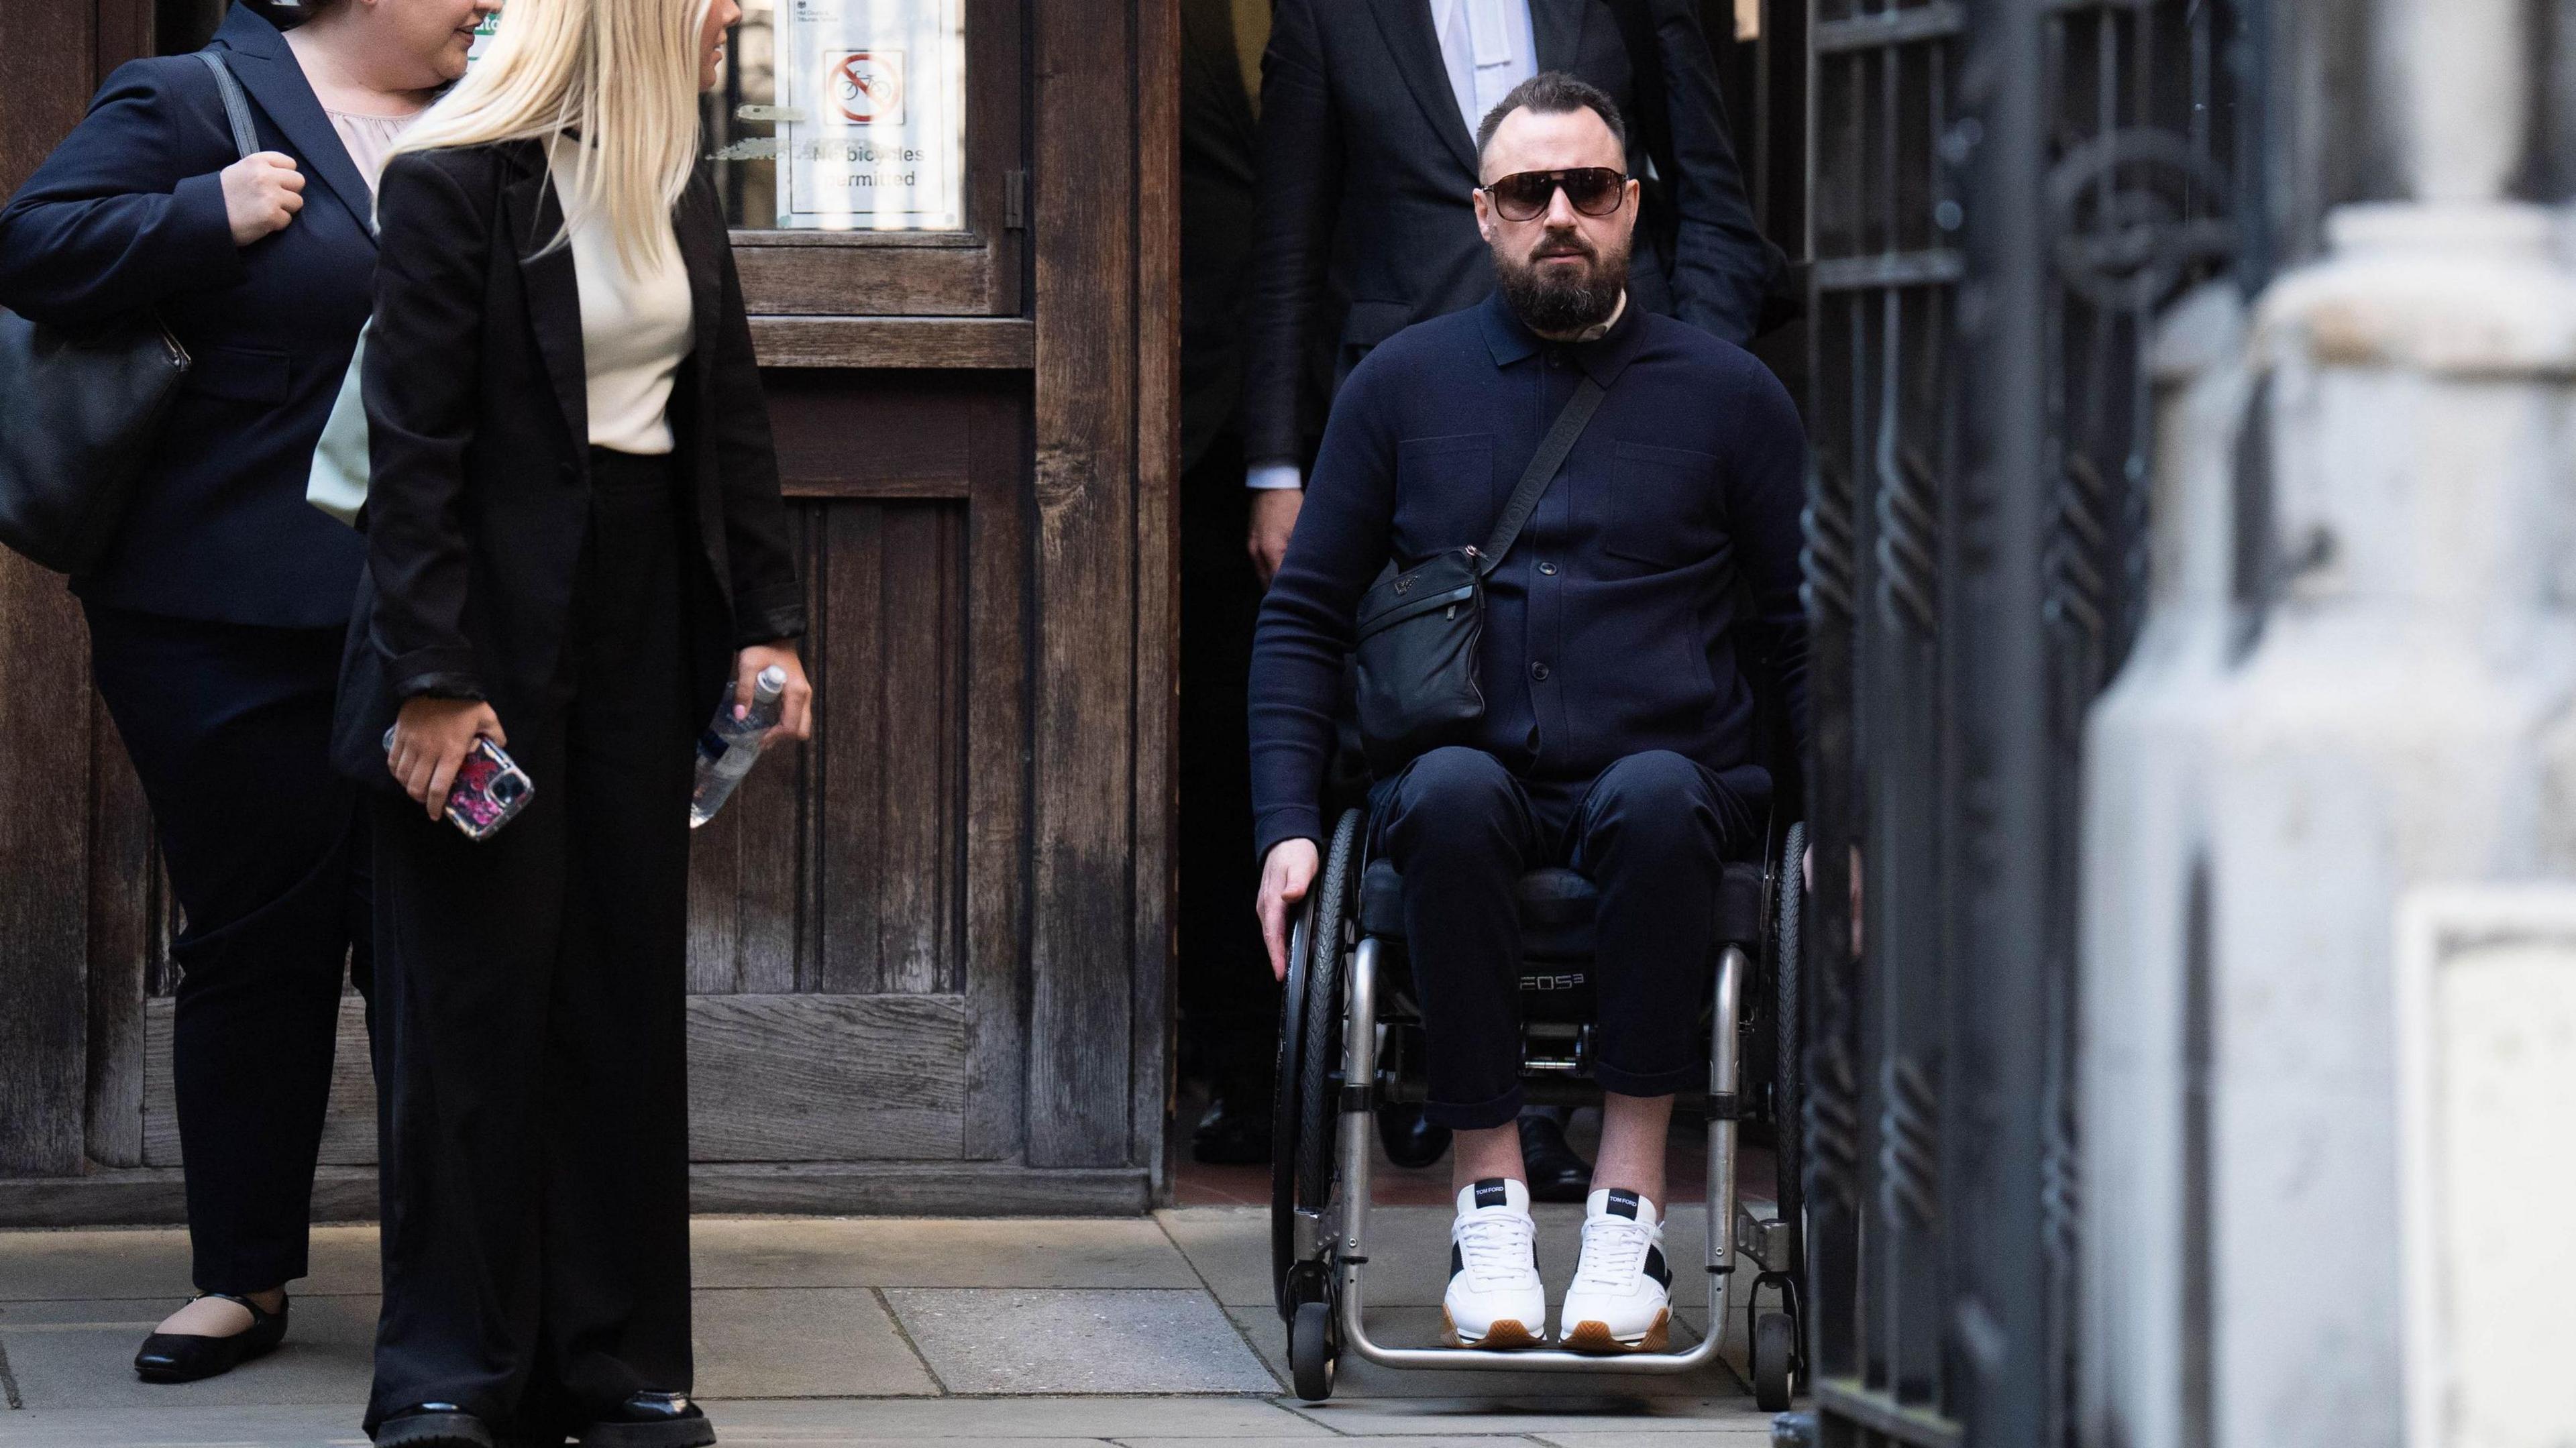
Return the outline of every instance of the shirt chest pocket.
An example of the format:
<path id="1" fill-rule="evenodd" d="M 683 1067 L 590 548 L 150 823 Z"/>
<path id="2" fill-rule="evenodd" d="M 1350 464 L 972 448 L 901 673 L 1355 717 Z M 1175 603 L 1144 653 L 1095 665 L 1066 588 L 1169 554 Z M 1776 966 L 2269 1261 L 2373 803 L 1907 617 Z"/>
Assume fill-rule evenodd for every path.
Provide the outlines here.
<path id="1" fill-rule="evenodd" d="M 1484 542 L 1497 510 L 1493 478 L 1493 439 L 1489 433 L 1403 440 L 1397 450 L 1397 505 L 1393 521 L 1397 549 L 1408 558 L 1418 558 L 1441 550 Z"/>
<path id="2" fill-rule="evenodd" d="M 1615 446 L 1605 494 L 1602 547 L 1609 555 L 1662 568 L 1684 567 L 1707 559 L 1720 545 L 1719 462 L 1711 454 L 1622 441 Z"/>

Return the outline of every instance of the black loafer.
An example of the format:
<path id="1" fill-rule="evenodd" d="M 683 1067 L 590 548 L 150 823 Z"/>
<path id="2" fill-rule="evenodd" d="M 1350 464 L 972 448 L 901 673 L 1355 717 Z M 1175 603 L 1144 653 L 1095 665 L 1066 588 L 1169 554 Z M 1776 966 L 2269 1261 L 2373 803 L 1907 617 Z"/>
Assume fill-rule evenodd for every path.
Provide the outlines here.
<path id="1" fill-rule="evenodd" d="M 1379 1106 L 1376 1117 L 1379 1139 L 1391 1163 L 1404 1169 L 1424 1169 L 1436 1164 L 1451 1147 L 1452 1133 L 1449 1128 L 1429 1123 L 1418 1105 L 1390 1103 Z"/>
<path id="2" fill-rule="evenodd" d="M 635 1394 L 610 1414 L 580 1429 L 576 1439 L 586 1448 L 700 1448 L 717 1443 L 717 1434 L 700 1408 L 685 1394 L 645 1392 Z"/>
<path id="3" fill-rule="evenodd" d="M 134 1359 L 135 1370 L 143 1381 L 158 1383 L 183 1383 L 217 1376 L 276 1349 L 286 1333 L 290 1304 L 282 1303 L 277 1313 L 268 1313 L 243 1297 L 223 1293 L 205 1294 L 236 1302 L 252 1314 L 253 1324 L 241 1333 L 222 1337 L 157 1332 L 147 1337 Z"/>
<path id="4" fill-rule="evenodd" d="M 387 1417 L 370 1434 L 377 1448 L 496 1448 L 496 1438 L 484 1420 L 453 1403 L 434 1402 L 417 1405 Z"/>
<path id="5" fill-rule="evenodd" d="M 1220 1165 L 1267 1164 L 1272 1155 L 1272 1125 L 1268 1109 L 1254 1110 L 1237 1103 L 1261 1099 L 1230 1096 L 1215 1101 L 1192 1133 L 1192 1157 L 1201 1164 Z"/>
<path id="6" fill-rule="evenodd" d="M 1592 1168 L 1568 1144 L 1561 1125 L 1551 1117 L 1540 1115 L 1523 1115 L 1518 1122 L 1528 1186 L 1532 1200 L 1540 1202 L 1584 1202 L 1591 1188 Z"/>

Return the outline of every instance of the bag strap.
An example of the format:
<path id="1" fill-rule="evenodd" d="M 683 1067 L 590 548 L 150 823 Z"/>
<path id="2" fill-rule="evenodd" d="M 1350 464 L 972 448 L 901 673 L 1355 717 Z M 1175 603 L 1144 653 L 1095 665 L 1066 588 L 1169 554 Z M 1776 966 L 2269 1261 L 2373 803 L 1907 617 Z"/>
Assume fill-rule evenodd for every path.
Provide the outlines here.
<path id="1" fill-rule="evenodd" d="M 212 71 L 226 113 L 239 157 L 245 159 L 261 150 L 247 99 L 238 81 L 220 55 L 210 50 L 196 52 L 197 57 Z"/>
<path id="2" fill-rule="evenodd" d="M 1491 533 L 1477 565 L 1478 578 L 1489 576 L 1512 546 L 1554 477 L 1559 472 L 1606 394 L 1600 385 L 1587 376 L 1582 379 L 1539 446 Z"/>

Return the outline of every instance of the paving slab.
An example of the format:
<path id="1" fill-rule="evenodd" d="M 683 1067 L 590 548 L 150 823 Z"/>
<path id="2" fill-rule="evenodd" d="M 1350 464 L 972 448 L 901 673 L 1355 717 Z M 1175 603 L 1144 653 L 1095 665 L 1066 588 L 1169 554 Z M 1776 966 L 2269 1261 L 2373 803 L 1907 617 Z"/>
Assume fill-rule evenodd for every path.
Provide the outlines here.
<path id="1" fill-rule="evenodd" d="M 710 1398 L 845 1398 L 938 1393 L 939 1386 L 898 1331 L 877 1293 L 865 1288 L 699 1290 L 692 1298 L 697 1393 Z"/>
<path id="2" fill-rule="evenodd" d="M 1183 1439 L 1136 1437 L 1110 1440 L 1124 1448 L 1250 1448 L 1312 1448 L 1314 1438 L 1187 1438 Z M 1536 1441 L 1520 1435 L 1427 1436 L 1407 1434 L 1358 1440 L 1379 1448 L 1512 1448 Z"/>
<path id="3" fill-rule="evenodd" d="M 1200 1284 L 1190 1264 L 1150 1218 L 1014 1219 L 883 1219 L 699 1218 L 692 1223 L 693 1280 L 699 1287 L 849 1287 L 1192 1288 Z"/>
<path id="4" fill-rule="evenodd" d="M 1654 1448 L 1770 1448 L 1770 1415 L 1762 1415 L 1762 1424 L 1757 1427 L 1710 1427 L 1685 1433 L 1655 1433 Z M 1626 1448 L 1637 1440 L 1627 1433 L 1539 1433 L 1529 1443 L 1545 1443 L 1550 1448 Z M 1391 1438 L 1368 1438 L 1364 1443 L 1395 1443 Z"/>
<path id="5" fill-rule="evenodd" d="M 1335 1399 L 1322 1405 L 1291 1404 L 1293 1412 L 1344 1435 L 1361 1438 L 1407 1435 L 1521 1435 L 1538 1439 L 1569 1433 L 1592 1433 L 1620 1442 L 1648 1441 L 1661 1448 L 1669 1434 L 1759 1430 L 1767 1434 L 1771 1415 L 1756 1409 L 1749 1396 L 1718 1395 L 1652 1398 L 1606 1395 L 1590 1398 L 1527 1398 L 1466 1396 L 1438 1399 Z"/>
<path id="6" fill-rule="evenodd" d="M 894 1289 L 885 1294 L 897 1318 L 940 1381 L 954 1393 L 1272 1393 L 1278 1386 L 1217 1304 L 1201 1290 Z"/>
<path id="7" fill-rule="evenodd" d="M 1176 1438 L 1329 1440 L 1338 1435 L 1271 1401 L 1253 1397 L 1038 1397 L 1002 1398 L 886 1399 L 863 1403 L 815 1401 L 734 1402 L 711 1400 L 707 1406 L 727 1444 L 742 1441 L 814 1442 L 877 1441 L 912 1443 L 951 1441 L 1019 1443 L 1065 1438 L 1148 1442 Z"/>
<path id="8" fill-rule="evenodd" d="M 1740 1387 L 1733 1373 L 1721 1363 L 1695 1375 L 1669 1376 L 1608 1371 L 1598 1374 L 1472 1370 L 1395 1370 L 1372 1363 L 1347 1352 L 1337 1365 L 1334 1402 L 1365 1399 L 1483 1398 L 1504 1399 L 1592 1399 L 1607 1395 L 1662 1398 L 1703 1396 Z M 1443 1325 L 1437 1308 L 1371 1308 L 1368 1317 L 1372 1338 L 1388 1346 L 1427 1347 L 1443 1345 Z M 1286 1333 L 1275 1312 L 1267 1307 L 1228 1310 L 1283 1384 L 1292 1381 L 1286 1354 Z M 1684 1315 L 1676 1344 L 1685 1348 L 1698 1340 L 1698 1318 Z"/>
<path id="9" fill-rule="evenodd" d="M 1270 1258 L 1269 1215 L 1267 1206 L 1209 1206 L 1164 1209 L 1155 1215 L 1159 1225 L 1222 1304 L 1229 1306 L 1266 1306 L 1273 1301 Z"/>
<path id="10" fill-rule="evenodd" d="M 273 1354 L 217 1378 L 188 1384 L 148 1384 L 137 1379 L 130 1364 L 142 1332 L 123 1323 L 132 1303 L 86 1303 L 75 1309 L 107 1325 L 0 1325 L 0 1338 L 25 1408 L 148 1408 L 185 1411 L 211 1406 L 342 1405 L 353 1427 L 371 1382 L 376 1303 L 371 1297 L 311 1297 L 296 1303 L 289 1339 Z"/>
<path id="11" fill-rule="evenodd" d="M 174 1307 L 192 1295 L 188 1234 L 176 1228 L 76 1230 L 23 1230 L 0 1232 L 0 1301 L 124 1299 L 168 1300 Z M 375 1226 L 321 1226 L 311 1230 L 310 1275 L 290 1288 L 295 1296 L 374 1295 L 380 1288 Z"/>
<path id="12" fill-rule="evenodd" d="M 361 1411 L 355 1406 L 246 1406 L 206 1405 L 179 1412 L 169 1408 L 42 1410 L 0 1413 L 0 1448 L 366 1448 L 368 1441 L 360 1426 Z"/>

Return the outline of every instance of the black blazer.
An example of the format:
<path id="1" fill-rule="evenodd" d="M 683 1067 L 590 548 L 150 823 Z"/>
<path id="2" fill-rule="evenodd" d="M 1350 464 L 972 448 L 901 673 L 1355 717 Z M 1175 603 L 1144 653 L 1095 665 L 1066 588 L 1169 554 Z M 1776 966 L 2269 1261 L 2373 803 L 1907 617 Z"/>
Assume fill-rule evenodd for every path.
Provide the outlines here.
<path id="1" fill-rule="evenodd" d="M 285 229 L 242 249 L 232 243 L 218 173 L 238 158 L 213 76 L 193 55 L 140 60 L 118 68 L 98 94 L 88 115 L 0 213 L 0 304 L 41 322 L 75 330 L 154 308 L 194 359 L 117 537 L 98 567 L 72 585 L 87 601 L 169 615 L 253 624 L 338 627 L 346 622 L 364 548 L 355 534 L 304 502 L 311 457 L 369 312 L 376 248 L 367 226 L 370 193 L 279 31 L 246 7 L 235 6 L 213 41 L 249 95 L 261 146 L 293 156 L 306 179 L 303 209 Z"/>
<path id="2" fill-rule="evenodd" d="M 1339 337 L 1331 375 L 1335 387 L 1371 348 L 1410 324 L 1474 305 L 1493 288 L 1488 248 L 1476 229 L 1470 196 L 1478 180 L 1472 128 L 1483 118 L 1461 116 L 1440 51 L 1429 0 L 1277 0 L 1262 84 L 1260 179 L 1244 406 L 1247 456 L 1255 462 L 1299 458 L 1321 422 L 1301 411 L 1301 380 L 1320 340 Z M 1661 179 L 1673 215 L 1640 218 L 1630 286 L 1632 302 L 1740 343 L 1751 339 L 1776 258 L 1752 218 L 1727 134 L 1715 70 L 1692 0 L 1616 0 L 1637 7 L 1659 53 L 1675 174 Z M 1635 115 L 1639 88 L 1614 0 L 1528 0 L 1538 69 L 1570 72 L 1605 91 L 1628 119 L 1630 175 L 1647 174 L 1646 128 Z M 1655 237 L 1667 219 L 1675 223 L 1673 255 L 1666 256 Z"/>
<path id="3" fill-rule="evenodd" d="M 574 260 L 569 247 L 544 248 L 561 228 L 561 209 L 537 141 L 398 155 L 379 181 L 383 253 L 363 380 L 372 442 L 365 573 L 350 628 L 334 742 L 335 764 L 356 780 L 390 788 L 381 741 L 403 699 L 423 693 L 489 699 L 506 728 L 523 728 L 554 678 L 589 516 L 586 378 Z M 669 408 L 704 571 L 692 588 L 693 681 L 702 710 L 712 713 L 739 646 L 801 636 L 806 622 L 760 378 L 720 203 L 703 168 L 678 203 L 673 220 L 696 307 L 693 349 L 676 378 Z"/>

